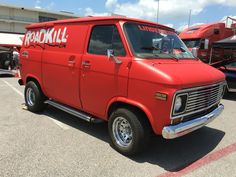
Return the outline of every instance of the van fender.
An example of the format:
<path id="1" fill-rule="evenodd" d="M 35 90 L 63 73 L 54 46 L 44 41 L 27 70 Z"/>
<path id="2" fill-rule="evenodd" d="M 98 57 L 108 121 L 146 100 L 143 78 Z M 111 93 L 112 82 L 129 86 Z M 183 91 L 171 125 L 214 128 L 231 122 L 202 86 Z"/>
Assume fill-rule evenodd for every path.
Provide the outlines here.
<path id="1" fill-rule="evenodd" d="M 25 78 L 26 78 L 25 83 L 24 81 L 25 85 L 27 84 L 27 80 L 28 78 L 32 78 L 36 80 L 38 82 L 43 93 L 46 94 L 44 88 L 43 87 L 43 83 L 42 85 L 41 79 L 40 79 L 36 76 L 31 74 L 27 74 Z"/>
<path id="2" fill-rule="evenodd" d="M 138 102 L 134 100 L 129 99 L 124 97 L 117 97 L 113 98 L 110 100 L 106 110 L 106 116 L 108 116 L 108 112 L 111 105 L 116 102 L 120 102 L 125 103 L 127 104 L 138 108 L 144 112 L 149 120 L 149 121 L 151 125 L 153 130 L 155 130 L 154 125 L 154 118 L 148 108 L 144 105 L 139 102 Z M 107 117 L 107 121 L 109 118 L 110 117 Z"/>

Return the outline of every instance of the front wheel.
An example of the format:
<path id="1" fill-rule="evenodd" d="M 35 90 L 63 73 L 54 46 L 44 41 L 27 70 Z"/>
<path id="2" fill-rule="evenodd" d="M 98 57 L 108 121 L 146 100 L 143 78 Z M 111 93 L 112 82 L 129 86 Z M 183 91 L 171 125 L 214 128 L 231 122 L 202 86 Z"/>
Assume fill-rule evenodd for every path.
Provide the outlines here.
<path id="1" fill-rule="evenodd" d="M 142 120 L 142 117 L 133 111 L 127 109 L 121 108 L 116 110 L 116 111 L 112 113 L 108 123 L 109 134 L 111 138 L 112 145 L 116 150 L 122 154 L 127 155 L 132 155 L 137 153 L 143 150 L 147 144 L 149 139 L 149 135 L 148 132 L 150 132 L 148 126 L 146 126 L 146 122 Z"/>
<path id="2" fill-rule="evenodd" d="M 47 105 L 43 102 L 47 99 L 46 98 L 42 92 L 40 88 L 35 82 L 31 81 L 30 81 L 26 84 L 25 91 L 25 102 L 27 107 L 29 111 L 33 112 L 37 112 L 42 111 L 45 107 Z"/>

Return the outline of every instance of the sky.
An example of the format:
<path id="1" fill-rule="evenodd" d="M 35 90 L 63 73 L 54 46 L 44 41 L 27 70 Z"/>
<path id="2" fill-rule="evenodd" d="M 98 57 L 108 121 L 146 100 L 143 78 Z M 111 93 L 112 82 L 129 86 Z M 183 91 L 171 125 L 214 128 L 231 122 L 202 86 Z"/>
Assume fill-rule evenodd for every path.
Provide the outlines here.
<path id="1" fill-rule="evenodd" d="M 0 0 L 0 4 L 7 4 L 20 6 L 34 8 L 44 9 L 52 11 L 67 11 L 72 12 L 79 16 L 86 16 L 90 15 L 94 16 L 101 15 L 109 15 L 113 13 L 126 16 L 131 17 L 153 21 L 157 21 L 158 4 L 158 0 L 65 0 L 23 0 L 7 0 Z M 211 22 L 223 21 L 227 16 L 231 16 L 236 18 L 236 0 L 159 0 L 159 15 L 158 22 L 165 25 L 175 28 L 177 30 L 182 30 L 187 27 L 189 15 L 191 10 L 191 16 L 190 25 L 193 25 Z"/>

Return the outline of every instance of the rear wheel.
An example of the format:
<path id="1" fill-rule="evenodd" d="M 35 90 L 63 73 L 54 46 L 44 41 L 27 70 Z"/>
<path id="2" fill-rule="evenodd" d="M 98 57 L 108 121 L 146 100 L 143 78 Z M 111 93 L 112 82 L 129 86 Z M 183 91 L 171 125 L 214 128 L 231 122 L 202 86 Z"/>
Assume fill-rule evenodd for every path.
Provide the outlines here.
<path id="1" fill-rule="evenodd" d="M 34 82 L 33 81 L 29 81 L 26 85 L 25 90 L 25 102 L 27 107 L 29 111 L 36 112 L 42 111 L 45 107 L 47 105 L 43 102 L 47 99 L 46 98 L 42 92 L 40 87 Z"/>
<path id="2" fill-rule="evenodd" d="M 142 117 L 133 111 L 127 109 L 121 108 L 116 110 L 116 111 L 112 113 L 108 124 L 109 132 L 111 139 L 112 146 L 119 152 L 122 154 L 127 155 L 132 155 L 137 153 L 143 150 L 147 144 L 149 139 L 149 134 L 150 130 L 147 125 L 145 121 L 143 121 Z"/>

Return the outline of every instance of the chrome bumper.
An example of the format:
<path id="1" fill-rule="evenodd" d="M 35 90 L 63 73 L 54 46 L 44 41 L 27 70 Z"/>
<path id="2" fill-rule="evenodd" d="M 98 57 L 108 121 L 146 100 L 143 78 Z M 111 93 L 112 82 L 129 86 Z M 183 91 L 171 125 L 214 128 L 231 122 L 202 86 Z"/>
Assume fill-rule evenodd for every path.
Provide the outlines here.
<path id="1" fill-rule="evenodd" d="M 219 116 L 222 111 L 223 111 L 224 107 L 221 103 L 216 109 L 209 113 L 203 116 L 186 122 L 180 123 L 176 125 L 165 126 L 162 131 L 162 134 L 163 138 L 168 139 L 173 139 L 182 136 L 191 132 L 204 126 L 213 120 L 218 116 Z"/>

